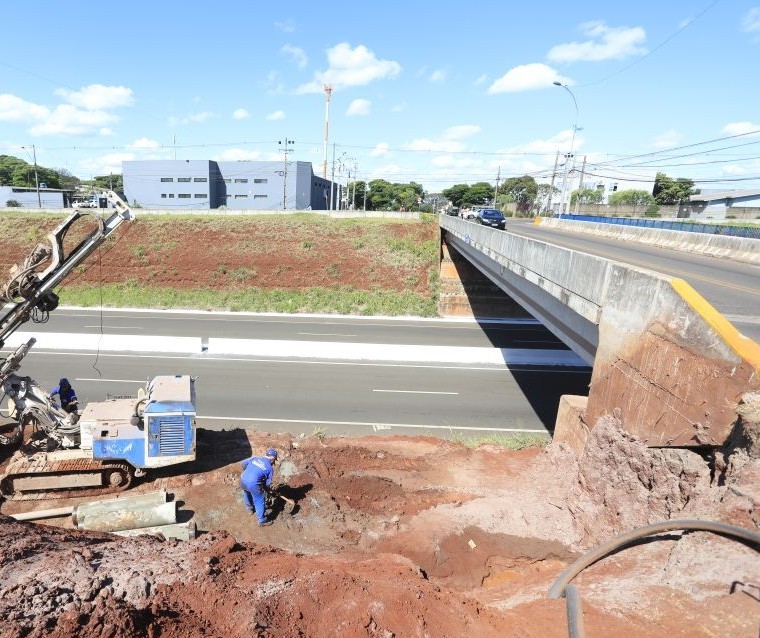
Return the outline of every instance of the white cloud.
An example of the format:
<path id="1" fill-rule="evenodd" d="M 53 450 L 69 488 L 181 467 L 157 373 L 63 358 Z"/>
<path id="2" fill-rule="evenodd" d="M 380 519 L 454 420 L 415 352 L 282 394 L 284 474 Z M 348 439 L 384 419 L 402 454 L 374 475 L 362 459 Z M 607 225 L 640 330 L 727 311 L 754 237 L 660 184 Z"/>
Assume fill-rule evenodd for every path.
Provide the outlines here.
<path id="1" fill-rule="evenodd" d="M 122 166 L 122 162 L 135 160 L 136 156 L 132 153 L 112 153 L 94 158 L 90 158 L 83 160 L 78 163 L 79 169 L 77 173 L 81 175 L 103 176 L 113 174 L 121 174 L 123 170 Z"/>
<path id="2" fill-rule="evenodd" d="M 327 70 L 315 74 L 314 80 L 297 88 L 296 93 L 302 94 L 322 92 L 325 84 L 331 85 L 335 91 L 356 86 L 364 86 L 376 80 L 396 77 L 401 72 L 401 66 L 395 61 L 377 59 L 374 53 L 361 44 L 353 48 L 347 43 L 343 42 L 327 50 L 327 55 L 329 66 Z"/>
<path id="3" fill-rule="evenodd" d="M 745 121 L 743 122 L 739 122 L 729 123 L 722 128 L 721 132 L 727 135 L 740 135 L 760 131 L 760 124 Z"/>
<path id="4" fill-rule="evenodd" d="M 441 83 L 445 81 L 447 76 L 447 71 L 440 69 L 436 69 L 428 78 L 431 83 Z"/>
<path id="5" fill-rule="evenodd" d="M 675 146 L 680 142 L 680 136 L 677 131 L 671 129 L 659 135 L 652 139 L 651 145 L 656 148 L 667 148 Z"/>
<path id="6" fill-rule="evenodd" d="M 760 7 L 752 7 L 745 15 L 742 20 L 742 28 L 745 32 L 752 33 L 760 33 Z"/>
<path id="7" fill-rule="evenodd" d="M 185 125 L 202 123 L 209 119 L 213 115 L 209 112 L 200 112 L 181 117 L 177 117 L 173 116 L 169 118 L 169 126 L 173 127 L 176 126 L 183 126 Z"/>
<path id="8" fill-rule="evenodd" d="M 239 149 L 228 149 L 212 158 L 212 159 L 218 161 L 243 161 L 247 160 L 251 161 L 260 160 L 262 155 L 260 151 L 256 151 Z"/>
<path id="9" fill-rule="evenodd" d="M 148 138 L 143 137 L 135 140 L 131 143 L 127 145 L 127 149 L 141 150 L 154 150 L 160 148 L 160 143 L 155 140 Z"/>
<path id="10" fill-rule="evenodd" d="M 473 84 L 474 86 L 478 86 L 485 83 L 488 79 L 487 75 L 483 74 L 484 75 L 481 75 L 475 80 Z"/>
<path id="11" fill-rule="evenodd" d="M 364 99 L 354 99 L 350 104 L 346 112 L 346 116 L 365 116 L 370 114 L 371 101 Z"/>
<path id="12" fill-rule="evenodd" d="M 82 88 L 78 91 L 71 91 L 67 89 L 57 89 L 54 93 L 73 105 L 86 110 L 104 110 L 132 106 L 134 102 L 131 88 L 120 86 L 107 86 L 99 84 L 94 84 Z"/>
<path id="13" fill-rule="evenodd" d="M 389 150 L 389 144 L 382 142 L 384 143 L 378 143 L 370 152 L 370 157 L 382 157 L 388 154 Z"/>
<path id="14" fill-rule="evenodd" d="M 0 121 L 17 122 L 30 122 L 42 120 L 50 115 L 50 110 L 46 107 L 26 101 L 14 95 L 8 94 L 0 94 Z"/>
<path id="15" fill-rule="evenodd" d="M 581 33 L 591 39 L 581 42 L 573 42 L 552 47 L 547 54 L 547 60 L 562 63 L 581 61 L 591 61 L 595 62 L 613 59 L 622 59 L 636 55 L 644 55 L 648 50 L 642 46 L 646 40 L 646 33 L 642 27 L 608 27 L 604 22 L 596 21 L 580 25 Z"/>
<path id="16" fill-rule="evenodd" d="M 468 138 L 480 132 L 481 131 L 481 127 L 477 125 L 460 125 L 446 128 L 442 134 L 442 138 L 448 140 L 459 140 Z"/>
<path id="17" fill-rule="evenodd" d="M 281 110 L 278 110 L 266 115 L 265 119 L 270 121 L 274 121 L 283 120 L 286 116 L 285 112 Z"/>
<path id="18" fill-rule="evenodd" d="M 488 95 L 509 92 L 518 92 L 545 88 L 549 87 L 555 82 L 572 85 L 572 80 L 562 76 L 554 69 L 542 63 L 532 63 L 514 67 L 501 77 L 493 82 L 487 91 Z"/>
<path id="19" fill-rule="evenodd" d="M 238 108 L 233 111 L 232 117 L 236 120 L 241 120 L 249 118 L 250 116 L 249 112 L 243 108 Z"/>
<path id="20" fill-rule="evenodd" d="M 305 68 L 308 64 L 308 58 L 305 52 L 301 48 L 286 44 L 281 49 L 281 51 L 290 57 L 299 68 Z"/>
<path id="21" fill-rule="evenodd" d="M 88 135 L 105 130 L 110 132 L 106 125 L 113 122 L 118 121 L 118 117 L 103 111 L 91 110 L 83 110 L 69 104 L 60 104 L 43 119 L 32 125 L 28 131 L 34 136 L 51 135 Z"/>

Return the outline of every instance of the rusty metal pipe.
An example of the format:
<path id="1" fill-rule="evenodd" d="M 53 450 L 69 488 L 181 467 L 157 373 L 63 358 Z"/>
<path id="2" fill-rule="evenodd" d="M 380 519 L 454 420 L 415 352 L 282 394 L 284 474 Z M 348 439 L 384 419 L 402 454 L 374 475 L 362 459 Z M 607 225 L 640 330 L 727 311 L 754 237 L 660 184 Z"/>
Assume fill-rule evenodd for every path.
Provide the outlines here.
<path id="1" fill-rule="evenodd" d="M 172 524 L 176 523 L 177 503 L 172 501 L 164 503 L 143 505 L 136 506 L 129 509 L 94 511 L 83 515 L 78 510 L 72 513 L 72 519 L 77 528 L 98 531 L 113 532 L 128 529 L 141 528 Z"/>

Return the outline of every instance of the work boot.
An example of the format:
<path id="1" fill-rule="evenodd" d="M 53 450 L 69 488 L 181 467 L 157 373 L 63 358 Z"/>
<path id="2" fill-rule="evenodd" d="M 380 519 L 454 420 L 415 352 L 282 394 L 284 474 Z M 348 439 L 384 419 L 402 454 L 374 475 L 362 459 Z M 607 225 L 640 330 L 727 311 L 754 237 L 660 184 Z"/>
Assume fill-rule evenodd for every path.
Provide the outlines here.
<path id="1" fill-rule="evenodd" d="M 266 520 L 268 521 L 260 522 L 259 521 L 259 526 L 261 527 L 268 526 L 272 525 L 273 521 L 271 520 Z"/>

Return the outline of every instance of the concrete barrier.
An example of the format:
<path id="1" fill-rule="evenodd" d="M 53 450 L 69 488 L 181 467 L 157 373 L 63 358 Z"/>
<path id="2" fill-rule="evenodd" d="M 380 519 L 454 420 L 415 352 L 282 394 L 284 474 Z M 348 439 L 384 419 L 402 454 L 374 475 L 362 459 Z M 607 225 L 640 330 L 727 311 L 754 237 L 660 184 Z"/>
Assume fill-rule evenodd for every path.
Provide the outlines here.
<path id="1" fill-rule="evenodd" d="M 547 218 L 537 217 L 535 223 L 545 226 L 569 231 L 602 236 L 623 241 L 630 241 L 722 258 L 726 258 L 745 263 L 760 264 L 760 240 L 711 234 L 641 227 L 594 222 L 570 220 L 559 218 Z"/>

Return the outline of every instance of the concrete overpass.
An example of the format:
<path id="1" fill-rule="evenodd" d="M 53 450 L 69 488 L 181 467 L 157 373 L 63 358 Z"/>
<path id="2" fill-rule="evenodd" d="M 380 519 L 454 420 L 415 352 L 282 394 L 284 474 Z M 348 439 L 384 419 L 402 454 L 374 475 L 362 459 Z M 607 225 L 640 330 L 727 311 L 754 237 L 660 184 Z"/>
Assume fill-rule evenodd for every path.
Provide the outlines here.
<path id="1" fill-rule="evenodd" d="M 743 335 L 684 280 L 483 226 L 451 216 L 440 217 L 444 253 L 452 247 L 594 367 L 588 397 L 562 397 L 554 436 L 580 449 L 590 428 L 605 414 L 614 414 L 622 420 L 624 428 L 651 446 L 716 446 L 725 443 L 737 420 L 736 408 L 745 393 L 760 390 L 760 345 Z M 742 239 L 740 250 L 750 262 L 760 251 L 757 240 Z M 687 241 L 700 241 L 694 236 Z"/>

